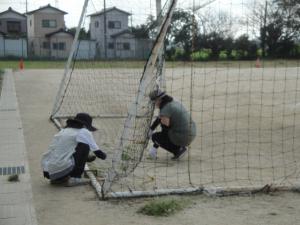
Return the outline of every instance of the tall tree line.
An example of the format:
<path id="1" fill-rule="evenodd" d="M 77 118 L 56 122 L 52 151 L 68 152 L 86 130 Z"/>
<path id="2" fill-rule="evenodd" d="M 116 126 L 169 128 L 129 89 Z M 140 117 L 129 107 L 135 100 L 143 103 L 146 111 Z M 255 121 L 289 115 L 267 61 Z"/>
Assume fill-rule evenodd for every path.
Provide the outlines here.
<path id="1" fill-rule="evenodd" d="M 246 5 L 250 10 L 245 17 L 235 17 L 227 12 L 215 12 L 211 10 L 199 10 L 199 12 L 194 12 L 191 10 L 175 10 L 172 21 L 166 41 L 166 51 L 169 58 L 188 60 L 194 57 L 201 60 L 216 59 L 252 59 L 258 56 L 272 58 L 300 58 L 300 0 L 267 0 L 258 2 L 252 5 Z M 131 28 L 137 37 L 149 38 L 153 37 L 156 31 L 156 25 L 153 17 L 149 17 L 146 24 Z"/>

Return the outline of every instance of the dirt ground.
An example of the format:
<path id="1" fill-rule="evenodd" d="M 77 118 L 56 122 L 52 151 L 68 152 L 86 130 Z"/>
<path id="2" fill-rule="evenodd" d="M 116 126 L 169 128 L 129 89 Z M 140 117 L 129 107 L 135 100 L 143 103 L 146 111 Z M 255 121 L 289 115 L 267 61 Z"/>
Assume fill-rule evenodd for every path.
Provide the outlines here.
<path id="1" fill-rule="evenodd" d="M 63 225 L 67 224 L 78 225 L 119 225 L 134 224 L 138 225 L 143 224 L 172 225 L 176 224 L 197 225 L 295 225 L 300 224 L 300 216 L 299 212 L 300 200 L 300 193 L 277 193 L 273 195 L 260 194 L 254 196 L 232 197 L 214 198 L 201 195 L 197 196 L 187 196 L 173 197 L 187 199 L 190 203 L 185 209 L 169 217 L 158 217 L 145 216 L 137 213 L 138 209 L 151 199 L 142 199 L 114 201 L 99 201 L 92 187 L 90 186 L 68 188 L 52 186 L 43 178 L 40 163 L 41 156 L 47 149 L 52 137 L 58 131 L 49 120 L 50 114 L 63 72 L 62 70 L 26 70 L 14 73 L 17 95 L 24 132 L 26 147 L 28 155 L 31 176 L 34 201 L 38 222 L 41 225 Z"/>

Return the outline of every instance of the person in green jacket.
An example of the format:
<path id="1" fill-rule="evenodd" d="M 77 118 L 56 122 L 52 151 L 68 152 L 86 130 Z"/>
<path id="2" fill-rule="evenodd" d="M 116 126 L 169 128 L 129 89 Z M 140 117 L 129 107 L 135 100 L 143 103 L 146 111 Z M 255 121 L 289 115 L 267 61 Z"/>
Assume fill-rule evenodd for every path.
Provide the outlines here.
<path id="1" fill-rule="evenodd" d="M 196 125 L 192 118 L 190 114 L 181 103 L 175 100 L 165 92 L 158 89 L 158 90 L 153 91 L 149 94 L 150 100 L 154 102 L 156 107 L 159 109 L 159 113 L 158 117 L 154 120 L 149 130 L 148 136 L 153 140 L 153 146 L 149 149 L 149 153 L 152 158 L 156 158 L 157 153 L 157 149 L 160 147 L 164 149 L 173 154 L 172 160 L 180 159 L 187 151 L 187 146 L 191 144 L 194 139 L 196 135 Z M 161 131 L 155 132 L 155 130 L 159 124 L 161 127 Z"/>

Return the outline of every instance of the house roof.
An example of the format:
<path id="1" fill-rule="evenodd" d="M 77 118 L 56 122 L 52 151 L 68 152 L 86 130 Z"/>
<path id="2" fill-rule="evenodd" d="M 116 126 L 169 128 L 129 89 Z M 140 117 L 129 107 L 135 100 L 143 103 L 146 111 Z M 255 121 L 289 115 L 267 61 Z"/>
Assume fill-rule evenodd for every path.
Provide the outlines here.
<path id="1" fill-rule="evenodd" d="M 1 12 L 0 15 L 2 15 L 10 12 L 18 15 L 26 18 L 26 16 L 25 15 L 18 12 L 14 10 L 10 7 L 9 6 L 8 10 Z"/>
<path id="2" fill-rule="evenodd" d="M 131 15 L 131 13 L 125 11 L 117 8 L 116 7 L 110 7 L 112 8 L 107 8 L 106 7 L 105 12 L 103 8 L 101 11 L 88 15 L 92 17 L 93 16 L 98 16 L 108 12 L 113 11 L 115 10 L 128 15 Z"/>
<path id="3" fill-rule="evenodd" d="M 129 34 L 133 35 L 133 33 L 129 30 L 127 29 L 122 31 L 111 35 L 112 38 L 116 38 L 124 34 Z"/>
<path id="4" fill-rule="evenodd" d="M 61 33 L 65 33 L 70 35 L 74 37 L 73 33 L 69 32 L 62 28 L 58 30 L 47 34 L 45 36 L 48 38 L 56 34 Z"/>
<path id="5" fill-rule="evenodd" d="M 57 8 L 53 7 L 49 4 L 48 5 L 41 7 L 40 8 L 26 13 L 27 15 L 32 14 L 38 11 L 43 10 L 48 8 L 53 9 L 64 14 L 68 14 L 68 13 Z"/>

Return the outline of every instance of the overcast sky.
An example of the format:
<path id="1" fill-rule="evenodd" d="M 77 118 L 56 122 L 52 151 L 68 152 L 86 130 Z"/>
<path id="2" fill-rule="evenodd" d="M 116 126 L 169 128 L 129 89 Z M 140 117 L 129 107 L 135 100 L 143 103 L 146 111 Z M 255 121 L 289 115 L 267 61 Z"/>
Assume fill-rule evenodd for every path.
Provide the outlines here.
<path id="1" fill-rule="evenodd" d="M 84 0 L 15 0 L 0 0 L 0 12 L 4 11 L 11 7 L 15 10 L 21 13 L 25 13 L 26 9 L 26 1 L 28 11 L 31 11 L 37 9 L 42 6 L 49 4 L 62 10 L 68 13 L 65 17 L 65 21 L 68 28 L 77 26 L 78 20 L 79 20 Z M 132 19 L 133 25 L 140 24 L 144 23 L 148 15 L 155 15 L 156 9 L 156 0 L 106 0 L 106 7 L 110 7 L 115 6 L 119 8 L 128 12 L 132 13 Z M 265 1 L 263 0 L 217 0 L 205 8 L 212 7 L 219 10 L 228 10 L 232 14 L 243 14 L 247 7 L 246 3 L 250 1 Z M 178 0 L 178 7 L 186 9 L 190 8 L 193 4 L 198 5 L 209 0 Z M 88 13 L 93 13 L 102 9 L 104 0 L 90 0 L 88 9 Z M 163 5 L 167 0 L 161 0 Z"/>

